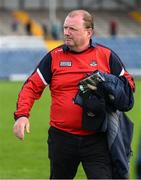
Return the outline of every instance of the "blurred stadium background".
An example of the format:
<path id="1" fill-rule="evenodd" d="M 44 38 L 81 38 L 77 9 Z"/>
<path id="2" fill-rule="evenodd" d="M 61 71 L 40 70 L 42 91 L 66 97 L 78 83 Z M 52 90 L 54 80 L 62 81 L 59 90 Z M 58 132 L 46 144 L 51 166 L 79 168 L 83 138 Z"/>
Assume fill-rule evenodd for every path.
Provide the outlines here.
<path id="1" fill-rule="evenodd" d="M 94 16 L 95 36 L 93 37 L 97 43 L 102 43 L 115 51 L 120 57 L 130 72 L 134 77 L 136 81 L 135 106 L 128 114 L 135 124 L 135 128 L 133 142 L 132 146 L 133 150 L 133 155 L 131 158 L 131 178 L 136 178 L 136 164 L 138 149 L 140 125 L 140 111 L 139 104 L 141 85 L 140 87 L 141 69 L 141 0 L 59 0 L 0 0 L 0 157 L 1 161 L 0 170 L 0 178 L 35 179 L 47 179 L 49 175 L 49 162 L 47 158 L 47 147 L 46 142 L 49 114 L 49 107 L 50 99 L 48 89 L 39 102 L 35 103 L 34 107 L 31 113 L 32 129 L 31 135 L 26 137 L 25 141 L 22 143 L 17 140 L 12 133 L 13 119 L 13 113 L 16 107 L 16 102 L 19 90 L 22 86 L 24 80 L 30 75 L 41 59 L 49 50 L 63 43 L 62 27 L 64 19 L 68 12 L 73 9 L 85 9 L 91 12 Z M 76 177 L 80 179 L 86 178 L 80 166 L 80 168 Z M 111 23 L 114 22 L 117 30 L 115 35 L 111 35 Z"/>

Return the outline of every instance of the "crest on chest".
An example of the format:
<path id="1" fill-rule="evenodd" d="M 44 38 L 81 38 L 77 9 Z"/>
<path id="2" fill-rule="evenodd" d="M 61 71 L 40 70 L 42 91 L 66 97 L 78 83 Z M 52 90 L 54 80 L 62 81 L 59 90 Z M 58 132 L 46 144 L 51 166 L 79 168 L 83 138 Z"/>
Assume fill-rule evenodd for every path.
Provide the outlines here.
<path id="1" fill-rule="evenodd" d="M 96 60 L 93 60 L 90 62 L 90 66 L 94 67 L 92 66 L 97 66 L 97 64 Z"/>

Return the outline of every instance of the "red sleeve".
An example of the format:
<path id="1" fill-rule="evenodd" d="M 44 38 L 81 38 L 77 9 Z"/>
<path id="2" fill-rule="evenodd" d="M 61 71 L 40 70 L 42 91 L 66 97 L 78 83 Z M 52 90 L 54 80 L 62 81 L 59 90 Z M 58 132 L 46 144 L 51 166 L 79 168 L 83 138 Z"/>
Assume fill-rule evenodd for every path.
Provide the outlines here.
<path id="1" fill-rule="evenodd" d="M 135 83 L 133 77 L 126 71 L 125 70 L 124 76 L 124 78 L 125 76 L 128 81 L 130 85 L 132 90 L 133 90 L 134 93 L 135 91 Z"/>
<path id="2" fill-rule="evenodd" d="M 20 117 L 23 116 L 29 117 L 29 114 L 32 107 L 34 103 L 34 101 L 40 98 L 44 89 L 46 86 L 41 79 L 37 72 L 37 71 L 35 72 L 27 79 L 22 88 L 18 96 L 17 107 L 16 111 L 14 112 L 14 116 L 15 120 Z"/>
<path id="3" fill-rule="evenodd" d="M 135 90 L 135 83 L 133 78 L 131 74 L 129 74 L 129 73 L 126 69 L 124 65 L 120 59 L 115 52 L 111 51 L 110 60 L 109 58 L 110 63 L 110 67 L 111 73 L 117 76 L 124 76 L 128 81 L 131 88 L 134 93 Z"/>

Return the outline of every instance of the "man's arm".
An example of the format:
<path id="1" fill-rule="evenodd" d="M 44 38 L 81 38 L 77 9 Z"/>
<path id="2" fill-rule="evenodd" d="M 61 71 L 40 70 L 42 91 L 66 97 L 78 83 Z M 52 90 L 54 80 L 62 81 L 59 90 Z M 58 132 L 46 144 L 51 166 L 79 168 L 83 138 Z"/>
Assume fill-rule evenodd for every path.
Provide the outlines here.
<path id="1" fill-rule="evenodd" d="M 29 125 L 30 127 L 29 121 L 30 111 L 34 103 L 34 101 L 40 98 L 45 87 L 50 83 L 51 79 L 51 58 L 50 54 L 47 54 L 42 60 L 39 64 L 38 66 L 31 76 L 27 79 L 22 88 L 19 94 L 17 104 L 17 108 L 15 112 L 14 113 L 14 117 L 16 121 L 14 125 L 13 131 L 14 133 L 18 138 L 23 140 L 24 138 L 24 131 L 29 132 Z"/>
<path id="2" fill-rule="evenodd" d="M 123 64 L 118 56 L 112 51 L 110 57 L 109 61 L 110 69 L 111 74 L 101 73 L 105 80 L 105 81 L 101 83 L 100 82 L 98 87 L 96 90 L 96 87 L 89 85 L 88 86 L 91 90 L 95 90 L 98 92 L 103 92 L 107 105 L 108 105 L 114 110 L 119 109 L 117 110 L 123 111 L 127 111 L 131 109 L 133 107 L 134 101 L 133 93 L 135 89 L 135 84 L 132 76 L 126 70 Z"/>
<path id="3" fill-rule="evenodd" d="M 134 103 L 133 92 L 127 80 L 124 76 L 118 78 L 117 76 L 110 74 L 104 74 L 105 80 L 106 78 L 105 82 L 103 82 L 102 86 L 104 91 L 105 99 L 108 105 L 114 110 L 114 109 L 116 110 L 117 109 L 121 111 L 128 111 L 133 108 Z"/>
<path id="4" fill-rule="evenodd" d="M 45 85 L 42 81 L 40 77 L 37 72 L 36 70 L 26 81 L 23 86 L 18 96 L 17 107 L 16 111 L 14 113 L 14 117 L 16 121 L 19 117 L 23 117 L 23 116 L 28 118 L 30 116 L 29 114 L 31 109 L 33 105 L 35 100 L 39 99 L 43 91 L 46 86 Z"/>
<path id="5" fill-rule="evenodd" d="M 110 66 L 111 74 L 107 75 L 105 73 L 105 77 L 106 81 L 103 83 L 105 91 L 109 98 L 109 101 L 112 107 L 121 111 L 126 111 L 130 110 L 133 106 L 134 102 L 133 92 L 135 91 L 135 84 L 132 76 L 129 74 L 124 65 L 118 56 L 112 51 L 111 50 L 110 60 L 109 62 Z"/>
<path id="6" fill-rule="evenodd" d="M 13 129 L 13 133 L 14 131 L 15 136 L 22 140 L 24 140 L 24 136 L 25 130 L 28 134 L 30 129 L 29 117 L 29 113 L 33 105 L 35 100 L 40 98 L 41 95 L 45 87 L 45 86 L 40 78 L 37 73 L 38 72 L 34 72 L 28 79 L 23 86 L 21 91 L 20 91 L 17 103 L 17 109 L 14 115 L 15 121 L 16 119 Z"/>
<path id="7" fill-rule="evenodd" d="M 125 77 L 127 80 L 128 84 L 131 88 L 134 93 L 135 89 L 135 83 L 133 78 L 126 69 L 120 58 L 119 58 L 115 52 L 111 51 L 110 59 L 109 61 L 111 73 L 112 74 L 118 77 Z"/>

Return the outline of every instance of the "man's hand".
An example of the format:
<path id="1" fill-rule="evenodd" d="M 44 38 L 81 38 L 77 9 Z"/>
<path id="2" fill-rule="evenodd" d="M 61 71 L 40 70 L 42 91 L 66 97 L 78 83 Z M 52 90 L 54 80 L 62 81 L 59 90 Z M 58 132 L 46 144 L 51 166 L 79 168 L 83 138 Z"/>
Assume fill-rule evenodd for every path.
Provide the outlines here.
<path id="1" fill-rule="evenodd" d="M 30 131 L 30 126 L 29 119 L 26 117 L 20 117 L 20 118 L 16 120 L 15 125 L 14 123 L 13 131 L 16 137 L 17 137 L 22 140 L 24 140 L 24 138 L 25 130 L 28 134 Z"/>
<path id="2" fill-rule="evenodd" d="M 97 87 L 90 84 L 87 84 L 87 87 L 92 90 L 97 90 Z"/>

